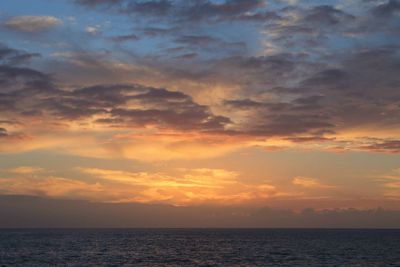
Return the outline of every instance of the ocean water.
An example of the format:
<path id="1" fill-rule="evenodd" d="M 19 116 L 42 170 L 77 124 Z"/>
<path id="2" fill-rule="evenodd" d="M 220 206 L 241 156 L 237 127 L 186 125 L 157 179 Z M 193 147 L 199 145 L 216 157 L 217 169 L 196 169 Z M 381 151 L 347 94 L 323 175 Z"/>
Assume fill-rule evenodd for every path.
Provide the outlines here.
<path id="1" fill-rule="evenodd" d="M 256 229 L 252 230 L 190 229 L 162 229 L 146 230 L 142 229 L 124 230 L 44 230 L 0 230 L 0 266 L 386 266 L 400 266 L 400 230 L 272 230 Z"/>

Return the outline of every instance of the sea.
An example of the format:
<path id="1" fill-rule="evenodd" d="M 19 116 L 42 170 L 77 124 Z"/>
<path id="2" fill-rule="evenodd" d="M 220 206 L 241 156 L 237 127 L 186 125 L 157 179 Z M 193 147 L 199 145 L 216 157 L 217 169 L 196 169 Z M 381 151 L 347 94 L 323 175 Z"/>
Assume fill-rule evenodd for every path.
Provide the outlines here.
<path id="1" fill-rule="evenodd" d="M 400 230 L 387 230 L 289 229 L 55 229 L 15 230 L 0 230 L 0 266 L 364 266 L 400 266 Z"/>

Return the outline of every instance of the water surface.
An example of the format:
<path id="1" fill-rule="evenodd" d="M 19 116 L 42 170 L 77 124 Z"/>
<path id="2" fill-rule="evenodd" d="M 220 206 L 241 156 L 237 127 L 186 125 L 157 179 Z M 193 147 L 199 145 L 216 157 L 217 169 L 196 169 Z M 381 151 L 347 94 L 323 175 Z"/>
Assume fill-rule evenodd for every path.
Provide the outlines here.
<path id="1" fill-rule="evenodd" d="M 0 230 L 0 266 L 400 266 L 400 230 L 279 230 L 255 229 L 251 230 L 191 229 L 169 229 L 97 230 L 55 230 L 44 229 L 40 230 Z"/>

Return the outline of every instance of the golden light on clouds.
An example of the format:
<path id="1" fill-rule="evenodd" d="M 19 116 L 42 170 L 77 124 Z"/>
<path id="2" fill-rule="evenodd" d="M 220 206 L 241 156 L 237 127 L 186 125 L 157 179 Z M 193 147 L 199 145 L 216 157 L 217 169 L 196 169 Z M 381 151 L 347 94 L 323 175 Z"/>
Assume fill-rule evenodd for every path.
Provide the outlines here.
<path id="1" fill-rule="evenodd" d="M 29 167 L 17 167 L 6 171 L 8 177 L 0 178 L 0 190 L 9 194 L 15 194 L 34 195 L 61 198 L 76 198 L 107 202 L 168 203 L 174 205 L 192 205 L 207 204 L 230 205 L 235 204 L 242 205 L 265 200 L 271 197 L 290 195 L 281 192 L 274 186 L 266 183 L 246 184 L 238 180 L 239 173 L 222 169 L 210 169 L 206 168 L 194 169 L 176 169 L 174 174 L 123 171 L 94 168 L 80 168 L 76 170 L 81 174 L 88 175 L 90 179 L 75 179 L 53 176 L 47 171 L 41 168 Z"/>
<path id="2" fill-rule="evenodd" d="M 238 179 L 238 173 L 221 169 L 211 169 L 203 168 L 201 169 L 177 169 L 174 176 L 162 173 L 149 173 L 141 172 L 137 173 L 100 169 L 81 169 L 82 172 L 89 174 L 94 177 L 131 186 L 139 186 L 144 187 L 143 193 L 137 192 L 131 194 L 136 196 L 128 197 L 119 201 L 157 202 L 162 201 L 177 205 L 183 205 L 208 203 L 221 204 L 232 204 L 232 201 L 237 204 L 242 204 L 248 201 L 257 200 L 275 195 L 278 192 L 274 186 L 265 184 L 249 185 L 241 183 Z M 228 199 L 229 203 L 223 203 Z"/>
<path id="3" fill-rule="evenodd" d="M 5 16 L 0 29 L 4 41 L 0 43 L 0 178 L 0 194 L 28 194 L 106 202 L 132 202 L 183 205 L 234 205 L 267 206 L 278 199 L 296 206 L 299 201 L 308 199 L 313 206 L 318 206 L 321 199 L 330 199 L 332 209 L 337 202 L 366 203 L 370 206 L 379 205 L 382 201 L 398 199 L 398 171 L 400 159 L 399 51 L 397 7 L 390 1 L 363 1 L 361 6 L 352 1 L 320 5 L 306 1 L 277 1 L 268 5 L 261 1 L 204 1 L 205 11 L 193 16 L 197 1 L 152 1 L 142 6 L 147 12 L 136 12 L 128 0 L 64 1 L 62 9 L 43 5 L 46 16 L 34 16 L 12 1 L 2 1 Z M 93 17 L 90 21 L 78 10 L 85 7 Z M 170 7 L 160 12 L 158 2 Z"/>

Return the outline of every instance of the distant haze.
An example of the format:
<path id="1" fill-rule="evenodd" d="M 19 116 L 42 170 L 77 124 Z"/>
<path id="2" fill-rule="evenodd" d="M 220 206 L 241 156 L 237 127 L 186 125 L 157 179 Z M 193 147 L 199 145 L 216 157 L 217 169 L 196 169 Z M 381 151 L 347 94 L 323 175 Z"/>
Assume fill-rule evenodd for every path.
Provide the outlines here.
<path id="1" fill-rule="evenodd" d="M 94 203 L 76 200 L 53 200 L 36 197 L 24 196 L 0 196 L 0 228 L 202 228 L 206 227 L 239 228 L 359 228 L 400 228 L 400 211 L 393 211 L 380 209 L 368 210 L 362 210 L 350 209 L 317 211 L 306 209 L 298 213 L 288 210 L 282 210 L 265 208 L 259 209 L 227 207 L 177 207 L 166 205 L 127 204 L 114 204 Z"/>

